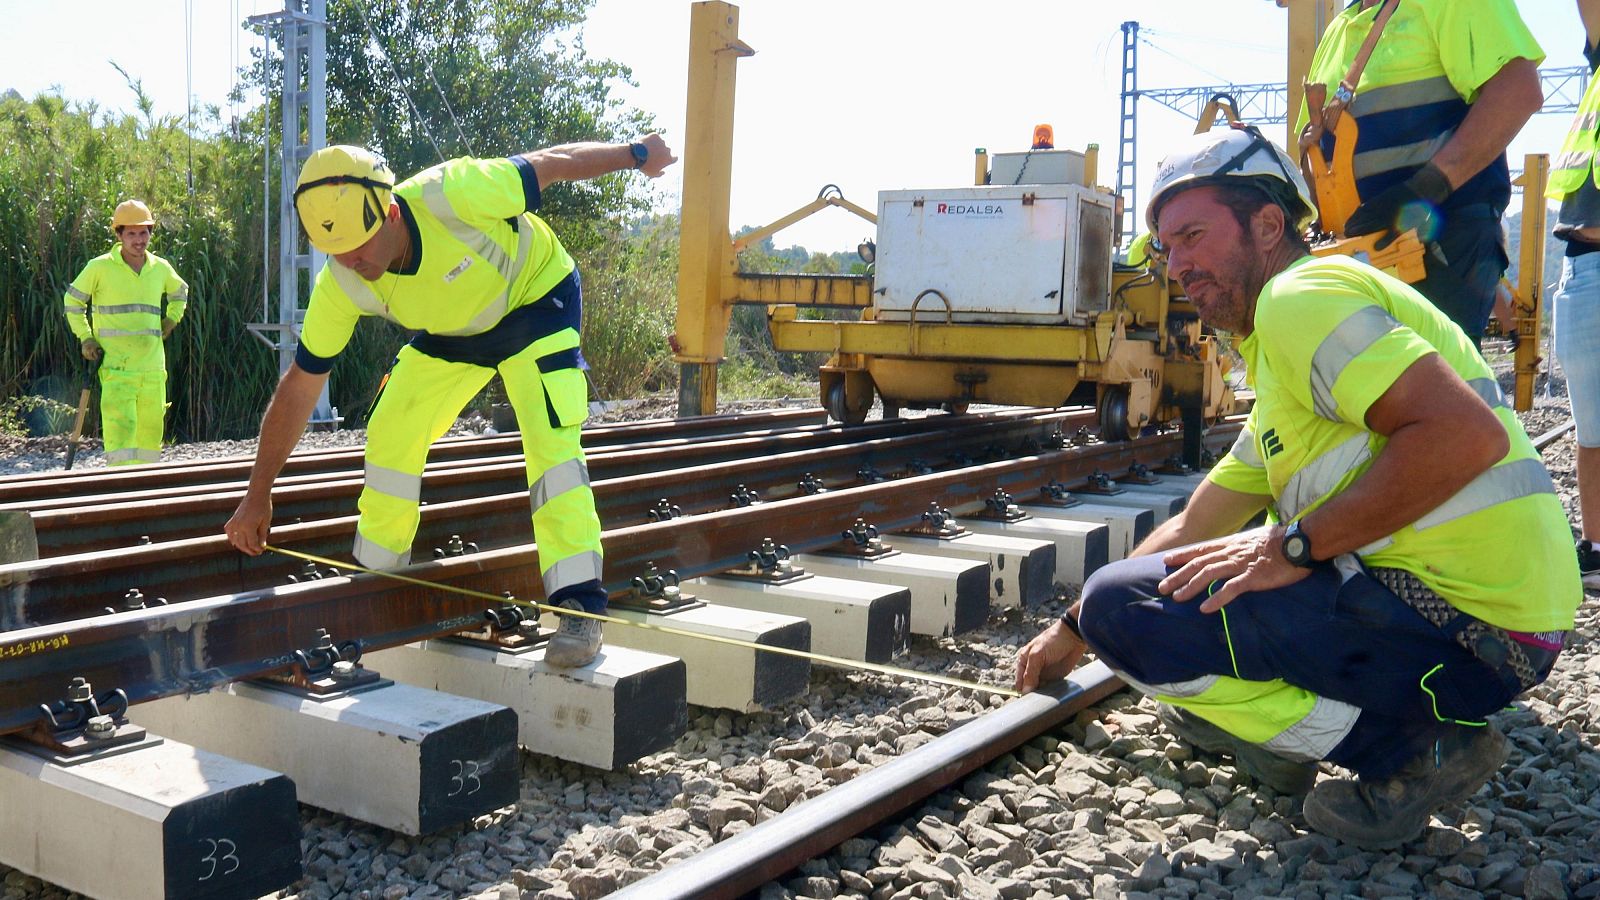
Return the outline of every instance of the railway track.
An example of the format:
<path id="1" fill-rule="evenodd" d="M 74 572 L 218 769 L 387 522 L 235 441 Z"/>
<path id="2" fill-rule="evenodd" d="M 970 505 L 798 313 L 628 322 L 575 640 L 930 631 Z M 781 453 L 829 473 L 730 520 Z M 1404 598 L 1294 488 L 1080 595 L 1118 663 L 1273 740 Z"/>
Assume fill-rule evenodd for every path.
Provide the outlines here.
<path id="1" fill-rule="evenodd" d="M 1120 444 L 1084 443 L 1090 411 L 1066 410 L 899 422 L 848 430 L 818 425 L 807 413 L 762 419 L 616 428 L 587 442 L 617 616 L 665 629 L 641 653 L 685 647 L 715 631 L 733 639 L 714 662 L 654 662 L 613 678 L 609 700 L 623 719 L 622 694 L 637 699 L 599 757 L 538 743 L 584 705 L 578 698 L 545 710 L 519 707 L 516 744 L 609 769 L 667 748 L 684 732 L 685 704 L 757 708 L 805 693 L 807 659 L 754 651 L 747 644 L 822 652 L 872 665 L 898 662 L 913 633 L 949 637 L 982 625 L 991 605 L 1031 608 L 1107 559 L 1111 514 L 1130 538 L 1139 518 L 1170 510 L 1178 493 L 1129 486 L 1146 498 L 1088 518 L 1060 508 L 1062 487 L 1089 487 L 1088 478 L 1160 466 L 1178 451 L 1178 436 L 1158 435 Z M 115 685 L 139 721 L 143 710 L 180 710 L 152 717 L 162 731 L 196 718 L 193 695 L 238 699 L 291 669 L 301 691 L 328 679 L 312 662 L 367 662 L 410 683 L 451 692 L 468 655 L 499 660 L 538 645 L 541 631 L 523 607 L 483 600 L 509 592 L 529 599 L 538 550 L 527 543 L 526 489 L 513 445 L 474 455 L 458 440 L 428 470 L 417 559 L 436 546 L 439 558 L 407 570 L 420 584 L 314 568 L 290 556 L 241 557 L 214 534 L 239 497 L 237 463 L 171 468 L 148 477 L 72 475 L 70 490 L 39 476 L 0 479 L 3 509 L 35 526 L 42 558 L 0 565 L 0 657 L 0 733 L 39 732 L 39 708 L 61 709 L 64 682 L 81 676 L 98 692 Z M 839 796 L 719 846 L 711 860 L 668 869 L 678 887 L 637 896 L 736 896 L 928 791 L 1045 731 L 1115 687 L 1108 673 L 1091 671 L 1054 696 L 1035 695 L 1002 707 L 993 727 L 958 730 L 851 783 L 855 799 Z M 298 463 L 295 480 L 274 493 L 278 516 L 299 521 L 274 527 L 273 544 L 299 553 L 342 558 L 349 547 L 359 475 L 346 454 L 320 453 Z M 897 546 L 939 544 L 938 536 L 891 536 L 906 529 L 949 530 L 958 521 L 981 546 L 934 588 L 927 571 L 888 577 L 866 574 L 872 563 L 837 554 L 875 529 Z M 850 568 L 877 584 L 862 616 L 841 630 L 826 620 L 852 611 L 786 596 L 801 591 L 779 557 L 834 575 Z M 495 808 L 461 800 L 405 824 L 328 804 L 360 818 L 413 834 Z M 521 686 L 596 691 L 596 682 L 542 673 Z M 474 720 L 480 744 L 503 742 L 506 725 L 492 709 Z M 500 750 L 495 797 L 515 796 L 515 769 Z M 621 656 L 628 626 L 607 625 L 608 644 Z M 1224 425 L 1207 437 L 1213 451 L 1227 446 L 1236 427 Z M 1045 523 L 1027 527 L 1016 506 L 1030 501 Z M 738 678 L 751 682 L 731 702 L 714 699 Z M 447 781 L 459 794 L 469 780 L 460 759 Z M 926 570 L 946 565 L 947 554 L 913 555 Z M 686 581 L 678 593 L 656 576 L 670 569 Z M 478 788 L 490 781 L 490 767 L 473 761 Z M 1002 576 L 990 566 L 1009 557 L 1014 569 Z M 750 569 L 744 584 L 720 573 Z"/>

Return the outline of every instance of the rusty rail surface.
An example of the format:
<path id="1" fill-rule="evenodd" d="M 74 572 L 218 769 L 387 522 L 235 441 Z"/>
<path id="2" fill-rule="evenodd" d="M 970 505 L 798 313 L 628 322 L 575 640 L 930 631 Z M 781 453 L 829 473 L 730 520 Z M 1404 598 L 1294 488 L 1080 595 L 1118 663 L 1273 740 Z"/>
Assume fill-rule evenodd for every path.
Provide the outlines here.
<path id="1" fill-rule="evenodd" d="M 724 502 L 740 483 L 777 496 L 799 492 L 798 481 L 810 473 L 834 487 L 861 480 L 857 473 L 869 467 L 890 478 L 918 458 L 932 467 L 947 467 L 952 459 L 1038 450 L 1056 429 L 1068 435 L 1094 421 L 1093 411 L 1043 412 L 1003 421 L 958 421 L 943 429 L 866 440 L 830 441 L 810 449 L 756 455 L 753 451 L 788 445 L 784 439 L 728 438 L 663 449 L 626 447 L 589 455 L 590 478 L 599 481 L 690 468 L 711 479 L 701 493 Z M 173 498 L 151 490 L 107 498 L 86 498 L 82 505 L 62 506 L 59 500 L 29 511 L 42 557 L 69 555 L 217 534 L 244 494 L 244 485 L 215 485 L 210 492 Z M 423 477 L 424 518 L 436 504 L 473 499 L 487 500 L 526 494 L 526 473 L 521 461 L 501 461 L 478 466 L 428 470 Z M 286 524 L 351 514 L 363 483 L 360 472 L 347 477 L 303 483 L 288 481 L 273 490 L 274 522 Z M 506 530 L 516 523 L 472 524 L 463 510 L 448 527 L 487 547 L 525 540 L 527 532 L 526 502 L 520 528 Z M 628 515 L 644 519 L 646 506 L 659 498 L 632 494 L 601 503 L 603 520 L 620 525 Z M 659 495 L 687 508 L 704 506 L 703 498 L 669 491 Z M 449 530 L 440 536 L 418 535 L 424 550 L 449 537 Z M 152 502 L 161 503 L 161 516 L 150 516 Z"/>
<path id="2" fill-rule="evenodd" d="M 247 480 L 254 456 L 237 456 L 201 462 L 186 460 L 127 467 L 58 471 L 0 476 L 0 503 L 14 508 L 32 501 L 164 488 L 176 489 L 189 484 Z M 631 443 L 693 439 L 751 431 L 758 429 L 826 428 L 826 414 L 820 409 L 800 409 L 656 420 L 585 427 L 582 440 L 587 448 Z M 437 464 L 454 461 L 470 463 L 498 456 L 521 455 L 521 433 L 513 432 L 496 436 L 447 437 L 431 445 L 430 460 Z M 284 476 L 354 471 L 361 472 L 363 448 L 356 447 L 302 449 L 292 454 L 283 471 Z"/>
<path id="3" fill-rule="evenodd" d="M 71 678 L 81 676 L 105 690 L 121 688 L 132 702 L 208 689 L 229 681 L 281 671 L 292 664 L 294 650 L 308 648 L 317 629 L 327 629 L 336 640 L 357 639 L 366 650 L 388 647 L 480 626 L 484 610 L 482 601 L 372 576 L 334 578 L 0 633 L 0 734 L 25 729 L 37 720 L 39 706 L 58 700 Z M 652 565 L 693 577 L 739 567 L 760 536 L 769 535 L 802 552 L 837 542 L 839 532 L 860 516 L 888 532 L 917 523 L 931 498 L 953 508 L 970 507 L 1000 488 L 1021 497 L 1052 481 L 1073 482 L 1097 470 L 1119 471 L 1135 461 L 1158 463 L 1182 445 L 1178 435 L 1159 435 L 1126 442 L 1047 452 L 1018 459 L 782 500 L 761 505 L 605 531 L 609 590 L 619 591 Z M 526 599 L 537 596 L 537 549 L 529 544 L 423 563 L 406 570 L 413 577 L 492 594 L 510 591 Z M 1206 445 L 1219 452 L 1229 446 L 1239 426 L 1233 422 L 1207 433 Z M 187 542 L 175 542 L 149 549 L 181 558 Z M 24 582 L 6 592 L 25 601 L 31 587 Z"/>
<path id="4" fill-rule="evenodd" d="M 297 561 L 276 555 L 251 558 L 238 553 L 214 528 L 202 537 L 0 565 L 0 631 L 123 610 L 123 596 L 135 589 L 146 603 L 195 599 L 284 582 L 304 569 Z M 779 479 L 786 492 L 766 495 L 771 499 L 800 494 L 797 479 L 806 472 L 856 481 L 862 458 L 881 454 L 883 448 L 909 439 L 889 438 L 828 451 L 836 460 L 831 467 L 817 452 L 805 451 L 594 481 L 593 487 L 604 524 L 614 527 L 648 522 L 647 510 L 662 501 L 692 514 L 726 509 L 737 487 Z M 530 511 L 525 490 L 493 496 L 430 504 L 422 508 L 415 558 L 426 558 L 433 547 L 443 548 L 454 534 L 486 550 L 527 543 Z M 280 546 L 326 557 L 345 558 L 354 535 L 355 515 L 273 527 L 272 540 Z M 1022 431 L 1042 432 L 1074 414 L 1050 414 L 1044 423 L 1028 421 Z M 1017 423 L 1006 423 L 1004 431 L 1015 434 Z"/>

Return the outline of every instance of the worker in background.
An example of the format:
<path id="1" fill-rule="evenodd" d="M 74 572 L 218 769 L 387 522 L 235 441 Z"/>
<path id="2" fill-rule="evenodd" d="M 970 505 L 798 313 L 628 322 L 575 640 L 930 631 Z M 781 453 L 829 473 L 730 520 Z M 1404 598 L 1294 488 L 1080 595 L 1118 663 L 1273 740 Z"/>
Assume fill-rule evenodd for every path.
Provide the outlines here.
<path id="1" fill-rule="evenodd" d="M 1595 158 L 1600 138 L 1600 81 L 1592 77 L 1569 132 L 1553 163 L 1546 196 L 1561 203 L 1554 235 L 1566 243 L 1559 284 L 1552 301 L 1554 349 L 1566 377 L 1578 447 L 1576 461 L 1582 538 L 1576 543 L 1580 569 L 1586 586 L 1600 588 L 1600 501 L 1600 188 L 1600 169 Z M 1578 0 L 1577 4 L 1586 35 L 1584 51 L 1592 73 L 1600 66 L 1600 0 Z"/>
<path id="2" fill-rule="evenodd" d="M 1326 835 L 1367 847 L 1394 847 L 1419 835 L 1435 811 L 1475 794 L 1506 760 L 1506 741 L 1486 717 L 1546 677 L 1571 632 L 1582 593 L 1564 514 L 1547 472 L 1485 363 L 1462 331 L 1411 287 L 1347 256 L 1311 257 L 1302 234 L 1315 212 L 1295 162 L 1251 128 L 1194 135 L 1161 162 L 1146 215 L 1168 264 L 1207 326 L 1237 334 L 1256 402 L 1238 439 L 1179 514 L 1155 530 L 1129 558 L 1096 571 L 1067 615 L 1029 643 L 1019 654 L 1017 684 L 1023 691 L 1065 674 L 1088 647 L 1124 680 L 1161 701 L 1161 718 L 1180 736 L 1202 749 L 1233 754 L 1243 769 L 1281 793 L 1310 792 L 1303 805 L 1307 822 Z M 1314 782 L 1319 759 L 1345 767 L 1359 777 Z M 1237 531 L 1264 509 L 1270 524 Z M 1450 447 L 1451 466 L 1438 465 L 1440 447 Z"/>
<path id="3" fill-rule="evenodd" d="M 66 290 L 63 307 L 70 330 L 81 343 L 82 357 L 100 366 L 102 431 L 107 465 L 111 466 L 158 462 L 164 434 L 166 399 L 166 368 L 164 340 L 185 315 L 189 287 L 168 262 L 148 249 L 156 222 L 144 202 L 132 198 L 119 204 L 113 212 L 112 230 L 118 242 L 104 254 L 91 260 Z"/>
<path id="4" fill-rule="evenodd" d="M 1381 0 L 1397 5 L 1362 72 L 1346 114 L 1353 115 L 1359 129 L 1353 173 L 1361 202 L 1344 227 L 1346 236 L 1417 229 L 1426 249 L 1426 278 L 1415 286 L 1477 342 L 1485 330 L 1496 287 L 1508 264 L 1500 222 L 1511 193 L 1505 148 L 1543 101 L 1537 66 L 1545 56 L 1521 18 L 1513 0 Z M 1307 80 L 1328 85 L 1328 96 L 1333 98 L 1380 10 L 1380 0 L 1359 0 L 1333 19 L 1319 42 Z M 1302 103 L 1295 130 L 1304 127 L 1309 115 Z"/>
<path id="5" fill-rule="evenodd" d="M 444 434 L 460 412 L 498 370 L 521 427 L 542 578 L 549 604 L 597 614 L 606 610 L 599 522 L 579 437 L 588 409 L 587 381 L 580 349 L 581 293 L 577 267 L 550 227 L 534 213 L 549 185 L 634 169 L 656 178 L 675 158 L 659 134 L 628 144 L 580 143 L 553 147 L 503 159 L 456 158 L 397 184 L 386 164 L 368 150 L 351 146 L 325 147 L 309 157 L 298 178 L 294 202 L 310 242 L 331 257 L 316 279 L 296 353 L 267 408 L 247 493 L 225 528 L 232 544 L 251 555 L 262 553 L 271 522 L 271 485 L 300 437 L 335 361 L 361 316 L 378 315 L 421 333 L 402 349 L 368 423 L 366 472 L 353 555 L 364 567 L 384 569 L 407 565 L 418 522 L 421 478 L 430 444 Z M 564 615 L 546 648 L 546 663 L 564 668 L 592 661 L 602 643 L 599 621 Z"/>

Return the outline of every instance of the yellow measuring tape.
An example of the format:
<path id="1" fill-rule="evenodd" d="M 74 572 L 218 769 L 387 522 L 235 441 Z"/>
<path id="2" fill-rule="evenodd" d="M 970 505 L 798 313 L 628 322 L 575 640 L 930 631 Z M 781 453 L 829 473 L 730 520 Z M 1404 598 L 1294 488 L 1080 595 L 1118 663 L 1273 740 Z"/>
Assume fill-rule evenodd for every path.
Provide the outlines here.
<path id="1" fill-rule="evenodd" d="M 734 638 L 696 633 L 663 625 L 641 622 L 468 589 L 365 567 L 285 548 L 266 545 L 268 551 L 339 569 L 374 575 L 400 582 L 476 598 L 498 604 L 508 603 L 545 612 L 584 618 L 770 653 L 794 657 L 841 667 L 872 672 L 897 678 L 984 692 L 1006 697 L 1021 696 L 1015 689 L 973 682 L 901 668 L 781 647 L 760 644 Z"/>

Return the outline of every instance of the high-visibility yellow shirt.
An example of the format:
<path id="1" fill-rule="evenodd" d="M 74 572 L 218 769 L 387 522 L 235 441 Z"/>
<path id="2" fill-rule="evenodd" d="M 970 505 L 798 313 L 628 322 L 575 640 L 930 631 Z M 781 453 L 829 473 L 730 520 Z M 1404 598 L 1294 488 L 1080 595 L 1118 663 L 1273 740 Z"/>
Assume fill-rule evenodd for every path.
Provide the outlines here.
<path id="1" fill-rule="evenodd" d="M 1447 501 L 1409 525 L 1355 552 L 1367 565 L 1406 569 L 1465 613 L 1508 630 L 1543 632 L 1570 629 L 1583 594 L 1570 529 L 1549 475 L 1514 412 L 1506 405 L 1495 377 L 1463 332 L 1413 288 L 1348 256 L 1305 257 L 1267 282 L 1257 300 L 1253 333 L 1239 345 L 1256 398 L 1244 432 L 1207 478 L 1223 488 L 1272 497 L 1278 521 L 1288 522 L 1309 513 L 1362 477 L 1388 441 L 1365 426 L 1365 413 L 1415 361 L 1435 352 L 1492 408 L 1507 433 L 1511 447 L 1505 457 Z M 1451 465 L 1450 447 L 1439 447 L 1438 465 Z"/>
<path id="2" fill-rule="evenodd" d="M 179 322 L 186 313 L 188 286 L 166 259 L 147 251 L 145 263 L 137 273 L 124 259 L 119 244 L 89 262 L 66 290 L 63 301 L 69 328 L 80 341 L 93 337 L 103 343 L 121 338 L 161 336 L 162 317 Z M 87 315 L 92 306 L 93 312 L 92 326 Z M 167 307 L 163 314 L 163 297 Z"/>
<path id="3" fill-rule="evenodd" d="M 1383 30 L 1356 86 L 1356 96 L 1347 110 L 1359 127 L 1353 163 L 1359 196 L 1365 200 L 1408 177 L 1428 161 L 1454 135 L 1483 86 L 1509 62 L 1520 57 L 1539 63 L 1545 55 L 1521 17 L 1514 0 L 1402 0 Z M 1381 5 L 1366 9 L 1354 2 L 1333 19 L 1321 36 L 1306 80 L 1327 85 L 1330 100 L 1372 27 Z M 1454 191 L 1446 206 L 1489 203 L 1503 209 L 1509 200 L 1510 184 L 1504 153 Z M 1304 127 L 1309 114 L 1304 103 L 1296 111 L 1296 134 Z"/>
<path id="4" fill-rule="evenodd" d="M 574 262 L 546 222 L 529 212 L 539 205 L 539 187 L 530 164 L 520 158 L 483 160 L 467 157 L 434 166 L 397 185 L 394 192 L 412 243 L 408 268 L 369 282 L 331 257 L 318 275 L 301 332 L 301 349 L 325 360 L 336 356 L 346 345 L 360 316 L 379 315 L 407 328 L 439 335 L 470 336 L 490 330 L 510 311 L 540 299 L 574 270 Z"/>

